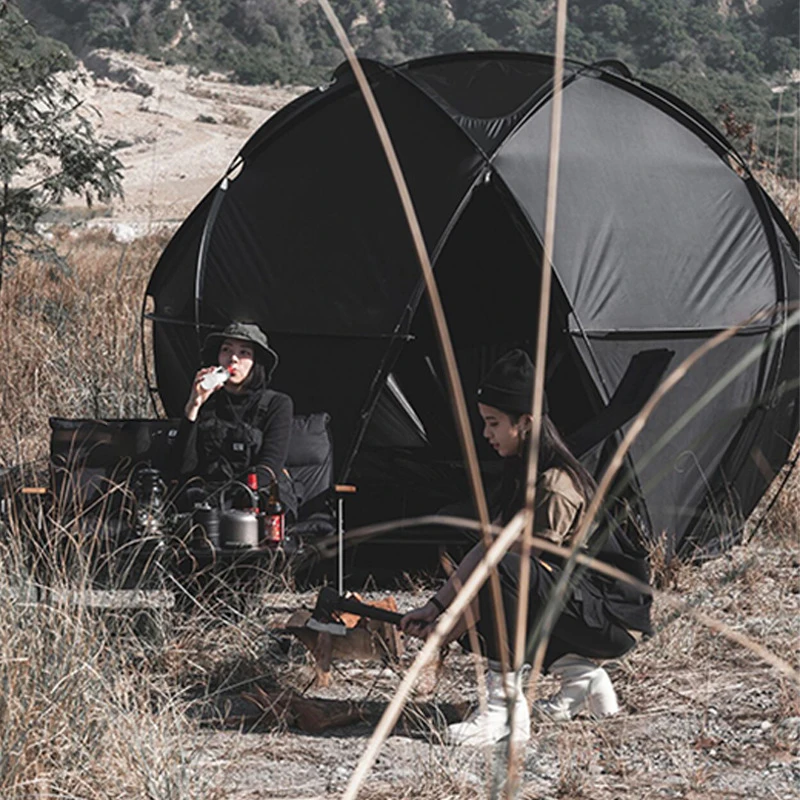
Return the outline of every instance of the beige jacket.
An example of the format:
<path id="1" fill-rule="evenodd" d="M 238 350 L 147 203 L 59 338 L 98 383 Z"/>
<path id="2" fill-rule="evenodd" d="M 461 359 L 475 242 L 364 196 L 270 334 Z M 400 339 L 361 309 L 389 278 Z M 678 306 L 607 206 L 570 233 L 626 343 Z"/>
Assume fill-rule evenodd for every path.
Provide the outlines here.
<path id="1" fill-rule="evenodd" d="M 585 509 L 583 497 L 567 472 L 558 468 L 551 468 L 540 474 L 537 483 L 533 530 L 534 535 L 547 539 L 558 545 L 569 546 L 572 537 L 578 529 Z"/>

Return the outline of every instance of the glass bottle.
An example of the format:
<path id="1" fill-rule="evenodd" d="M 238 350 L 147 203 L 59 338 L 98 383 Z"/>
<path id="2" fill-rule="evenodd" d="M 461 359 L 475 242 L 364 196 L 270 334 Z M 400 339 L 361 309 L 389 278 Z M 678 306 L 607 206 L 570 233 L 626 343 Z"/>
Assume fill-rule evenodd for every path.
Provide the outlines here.
<path id="1" fill-rule="evenodd" d="M 267 502 L 264 511 L 264 543 L 270 547 L 278 547 L 283 544 L 285 537 L 285 507 L 280 498 L 278 481 L 273 479 L 270 486 Z"/>

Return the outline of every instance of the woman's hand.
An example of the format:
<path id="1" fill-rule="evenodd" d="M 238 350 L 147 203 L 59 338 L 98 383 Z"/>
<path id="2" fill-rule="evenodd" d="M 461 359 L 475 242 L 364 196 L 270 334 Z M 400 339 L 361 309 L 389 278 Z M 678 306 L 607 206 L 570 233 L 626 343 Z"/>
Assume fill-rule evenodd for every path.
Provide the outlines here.
<path id="1" fill-rule="evenodd" d="M 202 406 L 214 392 L 222 388 L 223 384 L 219 383 L 213 389 L 204 389 L 201 385 L 202 379 L 207 375 L 215 371 L 217 367 L 211 366 L 209 367 L 204 367 L 198 370 L 193 380 L 191 392 L 185 407 L 185 415 L 188 420 L 192 422 L 196 421 L 199 411 Z"/>
<path id="2" fill-rule="evenodd" d="M 440 611 L 433 603 L 429 602 L 423 606 L 404 615 L 399 624 L 401 631 L 410 635 L 426 639 L 435 626 L 435 621 L 440 615 Z"/>

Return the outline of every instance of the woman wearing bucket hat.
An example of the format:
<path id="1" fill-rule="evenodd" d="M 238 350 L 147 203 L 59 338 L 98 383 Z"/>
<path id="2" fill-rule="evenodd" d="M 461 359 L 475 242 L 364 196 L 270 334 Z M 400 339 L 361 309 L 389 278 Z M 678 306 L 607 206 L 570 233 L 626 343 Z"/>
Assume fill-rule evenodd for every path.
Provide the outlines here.
<path id="1" fill-rule="evenodd" d="M 619 657 L 632 648 L 636 641 L 630 630 L 650 632 L 649 597 L 587 572 L 573 582 L 564 607 L 554 627 L 545 653 L 544 668 L 562 681 L 558 694 L 537 702 L 534 708 L 541 717 L 564 722 L 586 708 L 596 718 L 618 713 L 617 698 L 607 672 L 591 659 Z M 491 369 L 478 390 L 478 408 L 484 422 L 483 435 L 504 460 L 503 483 L 492 509 L 495 521 L 505 526 L 524 505 L 534 368 L 526 353 L 515 349 L 501 358 Z M 472 618 L 484 656 L 488 658 L 486 709 L 448 728 L 447 737 L 452 744 L 492 745 L 509 737 L 519 744 L 530 738 L 530 713 L 522 685 L 528 669 L 503 674 L 491 592 L 487 581 L 447 640 L 458 640 L 468 649 L 467 619 Z M 594 480 L 566 446 L 550 418 L 545 397 L 540 440 L 533 528 L 535 535 L 566 546 L 579 527 L 595 488 Z M 431 631 L 438 616 L 445 610 L 486 552 L 481 542 L 467 554 L 451 577 L 426 605 L 405 615 L 401 623 L 402 630 L 424 637 Z M 533 631 L 559 577 L 562 564 L 558 558 L 534 549 L 531 559 L 527 622 L 529 636 Z M 498 564 L 508 647 L 514 641 L 519 600 L 520 547 L 517 543 Z M 508 648 L 504 656 L 513 664 L 513 654 Z"/>
<path id="2" fill-rule="evenodd" d="M 283 468 L 287 456 L 293 413 L 293 403 L 289 396 L 268 388 L 278 357 L 263 331 L 254 323 L 232 322 L 221 331 L 208 334 L 202 352 L 204 363 L 212 365 L 200 368 L 194 376 L 175 446 L 180 462 L 177 470 L 183 483 L 198 476 L 212 490 L 233 479 L 244 480 L 248 473 L 256 472 L 259 488 L 267 487 L 277 477 L 281 498 L 290 516 L 296 514 L 296 500 L 291 482 Z M 223 383 L 216 383 L 210 389 L 204 379 L 220 367 L 225 368 L 230 377 Z"/>

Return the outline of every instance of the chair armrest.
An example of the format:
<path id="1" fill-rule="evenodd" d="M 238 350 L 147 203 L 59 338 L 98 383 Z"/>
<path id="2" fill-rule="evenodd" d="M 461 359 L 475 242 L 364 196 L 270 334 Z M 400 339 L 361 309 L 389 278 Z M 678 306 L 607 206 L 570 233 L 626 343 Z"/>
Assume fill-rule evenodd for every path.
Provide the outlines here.
<path id="1" fill-rule="evenodd" d="M 341 484 L 334 484 L 333 489 L 334 493 L 339 494 L 353 494 L 357 492 L 357 488 L 355 485 Z"/>

